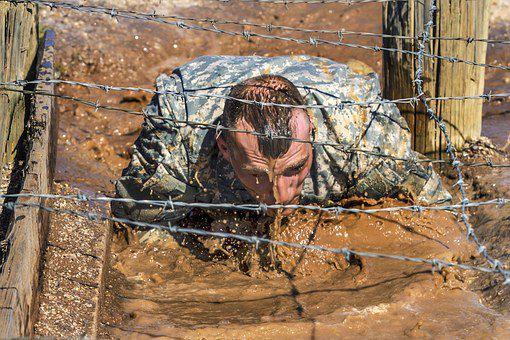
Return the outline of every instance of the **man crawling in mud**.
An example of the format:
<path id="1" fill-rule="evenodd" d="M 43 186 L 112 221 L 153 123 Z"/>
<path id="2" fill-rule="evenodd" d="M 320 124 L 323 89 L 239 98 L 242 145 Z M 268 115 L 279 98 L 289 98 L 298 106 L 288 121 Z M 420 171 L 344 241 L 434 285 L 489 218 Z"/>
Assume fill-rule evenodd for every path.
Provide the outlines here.
<path id="1" fill-rule="evenodd" d="M 394 104 L 381 102 L 378 78 L 374 72 L 356 73 L 347 65 L 320 58 L 304 56 L 288 56 L 271 58 L 255 57 L 209 56 L 199 58 L 175 70 L 172 75 L 161 75 L 157 81 L 157 93 L 146 110 L 147 116 L 142 131 L 133 148 L 132 159 L 116 186 L 117 196 L 125 198 L 182 201 L 182 202 L 291 204 L 302 203 L 333 204 L 343 198 L 356 196 L 369 198 L 396 197 L 423 203 L 435 203 L 451 199 L 430 164 L 415 161 L 420 156 L 411 150 L 409 128 Z M 190 213 L 190 209 L 151 206 L 127 202 L 113 204 L 113 214 L 126 218 L 165 224 L 181 219 Z M 207 126 L 220 125 L 234 130 L 203 128 Z M 261 105 L 253 101 L 278 105 Z"/>

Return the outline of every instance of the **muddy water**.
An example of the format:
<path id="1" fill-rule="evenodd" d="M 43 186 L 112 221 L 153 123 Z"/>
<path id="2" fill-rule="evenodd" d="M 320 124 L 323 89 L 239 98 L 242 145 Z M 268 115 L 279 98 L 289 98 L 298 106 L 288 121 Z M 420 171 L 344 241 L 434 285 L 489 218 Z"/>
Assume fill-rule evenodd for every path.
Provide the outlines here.
<path id="1" fill-rule="evenodd" d="M 251 247 L 240 255 L 222 259 L 211 255 L 211 247 L 203 247 L 202 252 L 197 252 L 195 246 L 181 246 L 172 238 L 159 235 L 144 236 L 141 241 L 128 236 L 129 241 L 117 242 L 113 250 L 106 307 L 103 311 L 103 334 L 118 337 L 164 336 L 190 338 L 286 338 L 295 337 L 299 338 L 340 336 L 349 338 L 363 336 L 370 338 L 416 336 L 478 337 L 510 335 L 510 319 L 484 306 L 476 294 L 464 289 L 472 277 L 453 270 L 432 274 L 429 266 L 392 260 L 347 258 L 335 254 L 278 247 L 272 252 L 260 245 L 258 251 Z M 331 247 L 348 247 L 353 249 L 428 258 L 434 257 L 450 261 L 466 261 L 475 252 L 465 241 L 464 231 L 450 212 L 422 213 L 419 218 L 408 212 L 384 213 L 373 215 L 348 215 L 337 217 L 298 211 L 282 222 L 275 239 L 306 244 L 318 244 Z M 218 242 L 213 242 L 215 252 L 230 248 Z M 399 203 L 395 201 L 387 201 L 374 206 L 386 206 Z M 201 239 L 194 242 L 206 244 L 212 240 Z"/>
<path id="2" fill-rule="evenodd" d="M 498 146 L 507 150 L 509 149 L 510 143 L 510 112 L 506 114 L 502 114 L 492 115 L 485 117 L 482 124 L 483 130 L 483 134 L 491 139 Z"/>
<path id="3" fill-rule="evenodd" d="M 497 98 L 484 105 L 482 127 L 482 135 L 488 137 L 498 146 L 508 150 L 510 139 L 510 98 L 507 97 Z M 499 5 L 490 14 L 497 18 L 502 18 L 491 23 L 490 38 L 504 40 L 510 40 L 510 0 L 498 0 Z M 510 93 L 510 71 L 496 70 L 486 70 L 485 93 Z M 510 65 L 510 45 L 499 46 L 495 45 L 488 45 L 487 62 L 492 63 L 496 63 L 500 62 L 505 65 Z"/>

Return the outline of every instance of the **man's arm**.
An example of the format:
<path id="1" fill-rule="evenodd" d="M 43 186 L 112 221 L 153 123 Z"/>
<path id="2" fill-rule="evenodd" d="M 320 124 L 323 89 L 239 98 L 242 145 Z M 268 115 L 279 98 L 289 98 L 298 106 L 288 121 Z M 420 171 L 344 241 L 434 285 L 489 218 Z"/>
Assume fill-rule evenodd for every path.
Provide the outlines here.
<path id="1" fill-rule="evenodd" d="M 384 104 L 372 107 L 369 114 L 370 118 L 361 130 L 363 138 L 359 142 L 358 147 L 374 151 L 374 155 L 358 153 L 355 158 L 358 165 L 356 171 L 357 177 L 349 191 L 350 194 L 361 195 L 377 198 L 388 196 L 396 196 L 401 194 L 418 203 L 432 204 L 444 202 L 450 200 L 451 196 L 443 186 L 441 180 L 430 163 L 420 161 L 421 155 L 411 149 L 411 134 L 406 122 L 394 104 Z"/>
<path id="2" fill-rule="evenodd" d="M 169 101 L 167 97 L 164 102 L 159 95 L 155 95 L 145 110 L 148 117 L 144 122 L 142 130 L 133 147 L 131 162 L 123 172 L 122 176 L 115 184 L 117 197 L 136 200 L 159 200 L 168 201 L 167 208 L 131 202 L 112 202 L 112 212 L 117 216 L 139 221 L 153 222 L 164 221 L 173 221 L 183 218 L 190 210 L 185 208 L 176 208 L 172 210 L 171 200 L 185 200 L 186 195 L 189 191 L 187 186 L 188 178 L 188 171 L 184 167 L 186 157 L 178 126 L 169 120 L 162 120 L 157 117 L 173 118 L 173 109 L 161 104 Z"/>
<path id="3" fill-rule="evenodd" d="M 373 167 L 368 171 L 361 174 L 349 191 L 349 195 L 364 196 L 375 198 L 380 198 L 386 196 L 396 196 L 400 194 L 412 200 L 417 203 L 422 203 L 429 204 L 440 203 L 451 200 L 451 196 L 447 190 L 443 187 L 441 179 L 429 163 L 417 162 L 419 154 L 411 150 L 412 156 L 409 161 L 405 162 L 390 160 L 386 160 L 380 161 L 378 165 Z"/>

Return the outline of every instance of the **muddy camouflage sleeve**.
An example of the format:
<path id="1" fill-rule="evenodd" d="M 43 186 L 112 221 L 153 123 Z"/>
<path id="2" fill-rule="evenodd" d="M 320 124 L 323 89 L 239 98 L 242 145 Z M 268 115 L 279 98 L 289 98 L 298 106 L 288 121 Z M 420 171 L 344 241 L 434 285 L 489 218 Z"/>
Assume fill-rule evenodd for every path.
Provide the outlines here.
<path id="1" fill-rule="evenodd" d="M 356 166 L 354 182 L 347 194 L 375 198 L 379 198 L 387 196 L 404 196 L 417 203 L 424 204 L 442 203 L 451 199 L 451 195 L 443 188 L 441 180 L 430 163 L 419 162 L 421 155 L 411 149 L 411 134 L 407 123 L 394 104 L 383 104 L 371 108 L 372 112 L 363 132 L 363 139 L 355 146 L 395 158 L 399 158 L 402 160 L 395 160 L 389 157 L 357 153 L 353 158 L 353 162 Z"/>
<path id="2" fill-rule="evenodd" d="M 139 221 L 146 221 L 150 222 L 161 221 L 166 222 L 179 219 L 187 214 L 188 209 L 182 208 L 172 208 L 171 199 L 186 201 L 185 196 L 187 192 L 188 175 L 183 160 L 182 150 L 179 146 L 182 142 L 178 126 L 170 122 L 148 117 L 142 126 L 142 130 L 132 149 L 132 158 L 130 163 L 123 172 L 122 176 L 116 183 L 116 191 L 117 197 L 139 200 L 168 200 L 168 209 L 163 209 L 159 207 L 126 202 L 112 204 L 113 213 L 117 216 Z M 150 116 L 161 116 L 160 96 L 156 95 L 146 109 L 146 113 Z M 170 164 L 175 166 L 166 166 Z"/>
<path id="3" fill-rule="evenodd" d="M 419 162 L 421 155 L 411 149 L 411 134 L 407 123 L 394 104 L 378 104 L 365 109 L 367 118 L 360 131 L 360 136 L 352 146 L 357 149 L 370 150 L 374 155 L 361 152 L 352 154 L 350 162 L 353 167 L 353 176 L 346 196 L 361 196 L 373 198 L 404 196 L 415 202 L 425 204 L 441 203 L 451 199 L 451 195 L 443 188 L 441 180 L 430 163 Z M 364 99 L 368 101 L 375 100 L 381 97 L 372 98 L 368 97 Z"/>

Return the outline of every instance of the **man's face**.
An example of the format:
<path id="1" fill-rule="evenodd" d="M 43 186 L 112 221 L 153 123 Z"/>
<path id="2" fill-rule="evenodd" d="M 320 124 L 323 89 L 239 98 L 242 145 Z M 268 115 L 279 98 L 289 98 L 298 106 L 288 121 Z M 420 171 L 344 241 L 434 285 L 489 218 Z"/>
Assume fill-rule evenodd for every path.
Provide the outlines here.
<path id="1" fill-rule="evenodd" d="M 293 204 L 298 203 L 303 183 L 310 171 L 313 155 L 312 147 L 309 143 L 297 142 L 292 142 L 288 151 L 277 159 L 268 158 L 259 151 L 259 141 L 255 135 L 235 132 L 231 134 L 232 143 L 228 144 L 219 136 L 218 141 L 218 146 L 224 157 L 230 161 L 237 176 L 254 198 L 266 204 Z M 311 127 L 309 119 L 304 110 L 296 109 L 292 116 L 290 124 L 293 138 L 310 141 Z M 242 119 L 236 125 L 237 129 L 250 131 L 254 130 L 252 126 Z"/>

